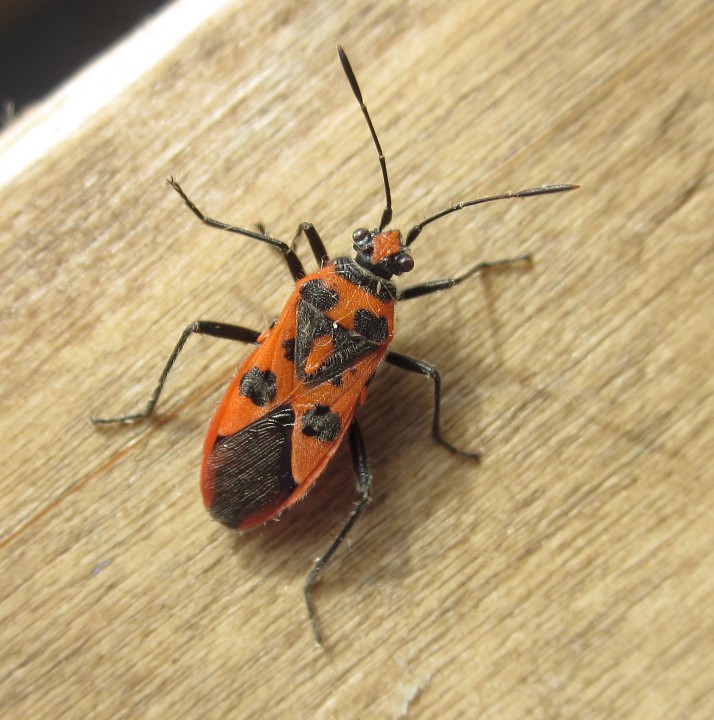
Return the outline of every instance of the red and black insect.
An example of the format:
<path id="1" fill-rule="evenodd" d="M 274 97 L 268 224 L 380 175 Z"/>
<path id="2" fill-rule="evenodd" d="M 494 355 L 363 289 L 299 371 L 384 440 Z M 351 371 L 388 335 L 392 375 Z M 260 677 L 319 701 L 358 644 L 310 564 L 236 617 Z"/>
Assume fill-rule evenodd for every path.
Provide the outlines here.
<path id="1" fill-rule="evenodd" d="M 368 384 L 381 361 L 429 378 L 434 386 L 432 437 L 449 450 L 476 459 L 476 454 L 458 450 L 441 436 L 440 424 L 441 378 L 435 366 L 387 349 L 392 341 L 395 303 L 446 290 L 483 270 L 526 260 L 528 256 L 476 264 L 460 275 L 397 289 L 391 278 L 410 272 L 415 265 L 409 249 L 426 225 L 463 208 L 492 201 L 556 193 L 575 189 L 577 185 L 550 185 L 460 202 L 414 225 L 403 240 L 399 230 L 385 230 L 392 218 L 391 197 L 385 158 L 346 53 L 338 47 L 339 59 L 366 121 L 378 153 L 387 203 L 377 229 L 355 229 L 352 239 L 355 256 L 330 259 L 318 233 L 311 223 L 301 223 L 295 238 L 304 233 L 320 269 L 308 275 L 292 246 L 262 233 L 243 229 L 205 216 L 172 178 L 169 183 L 203 224 L 259 240 L 279 250 L 296 285 L 276 322 L 263 333 L 241 326 L 201 320 L 186 327 L 167 362 L 145 408 L 141 412 L 113 418 L 92 418 L 93 424 L 130 423 L 152 415 L 168 375 L 190 335 L 194 333 L 257 345 L 237 372 L 215 414 L 205 439 L 200 484 L 205 504 L 213 517 L 229 527 L 244 530 L 263 524 L 299 500 L 317 480 L 343 440 L 348 435 L 360 499 L 339 534 L 309 572 L 303 589 L 308 613 L 318 644 L 321 636 L 310 593 L 320 573 L 369 503 L 372 482 L 364 444 L 355 411 L 365 400 Z"/>

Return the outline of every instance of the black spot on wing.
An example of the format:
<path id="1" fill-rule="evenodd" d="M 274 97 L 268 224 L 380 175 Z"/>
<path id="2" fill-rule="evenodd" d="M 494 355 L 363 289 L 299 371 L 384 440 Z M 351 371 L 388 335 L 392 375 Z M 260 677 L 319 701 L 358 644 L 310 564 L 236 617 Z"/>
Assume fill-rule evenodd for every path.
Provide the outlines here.
<path id="1" fill-rule="evenodd" d="M 303 415 L 301 419 L 302 425 L 302 431 L 304 435 L 315 438 L 321 442 L 332 442 L 338 437 L 341 427 L 339 416 L 331 411 L 330 407 L 326 405 L 317 404 Z"/>
<path id="2" fill-rule="evenodd" d="M 339 294 L 334 290 L 325 285 L 323 281 L 317 278 L 309 280 L 302 285 L 299 292 L 302 299 L 304 300 L 316 309 L 324 312 L 336 306 L 339 301 Z"/>
<path id="3" fill-rule="evenodd" d="M 230 527 L 238 527 L 244 520 L 279 507 L 292 493 L 296 487 L 291 468 L 292 431 L 296 417 L 290 407 L 281 406 L 235 434 L 217 438 L 208 458 L 208 472 L 213 475 L 214 495 L 209 511 L 216 520 Z"/>
<path id="4" fill-rule="evenodd" d="M 272 371 L 268 370 L 262 371 L 255 366 L 240 379 L 240 395 L 248 398 L 257 406 L 265 406 L 274 400 L 277 394 L 276 376 Z"/>
<path id="5" fill-rule="evenodd" d="M 388 323 L 385 317 L 378 316 L 366 309 L 360 309 L 355 312 L 354 321 L 355 332 L 369 341 L 378 344 L 384 343 L 388 336 Z"/>
<path id="6" fill-rule="evenodd" d="M 282 344 L 284 351 L 284 357 L 289 361 L 295 361 L 295 338 L 285 340 Z"/>

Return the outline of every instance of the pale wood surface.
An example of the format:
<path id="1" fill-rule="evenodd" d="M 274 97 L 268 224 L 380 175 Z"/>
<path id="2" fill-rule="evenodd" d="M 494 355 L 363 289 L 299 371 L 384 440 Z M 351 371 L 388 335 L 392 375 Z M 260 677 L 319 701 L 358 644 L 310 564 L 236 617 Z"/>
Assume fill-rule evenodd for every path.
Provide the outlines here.
<path id="1" fill-rule="evenodd" d="M 522 718 L 708 718 L 714 716 L 712 275 L 712 48 L 714 9 L 710 3 L 587 2 L 299 3 L 230 2 L 107 106 L 3 188 L 1 349 L 2 495 L 0 710 L 1 718 Z M 429 440 L 430 385 L 388 367 L 376 378 L 361 416 L 374 474 L 374 502 L 314 594 L 326 639 L 325 652 L 312 642 L 301 596 L 303 577 L 350 509 L 353 487 L 348 453 L 341 451 L 310 497 L 278 522 L 240 537 L 208 520 L 196 483 L 204 426 L 245 349 L 218 341 L 193 339 L 167 389 L 157 422 L 99 432 L 88 424 L 89 413 L 116 413 L 141 407 L 183 326 L 200 317 L 263 327 L 278 311 L 291 286 L 287 272 L 270 249 L 199 226 L 162 180 L 173 173 L 211 215 L 247 226 L 262 221 L 274 235 L 288 239 L 303 218 L 316 223 L 332 252 L 345 252 L 352 228 L 377 222 L 383 201 L 375 153 L 334 51 L 338 41 L 348 49 L 389 161 L 397 225 L 405 227 L 454 200 L 549 182 L 580 182 L 578 193 L 467 210 L 428 229 L 414 246 L 416 280 L 453 274 L 471 262 L 532 250 L 533 270 L 495 273 L 442 296 L 402 305 L 394 348 L 433 361 L 445 379 L 444 423 L 449 439 L 485 454 L 479 468 L 441 450 Z"/>

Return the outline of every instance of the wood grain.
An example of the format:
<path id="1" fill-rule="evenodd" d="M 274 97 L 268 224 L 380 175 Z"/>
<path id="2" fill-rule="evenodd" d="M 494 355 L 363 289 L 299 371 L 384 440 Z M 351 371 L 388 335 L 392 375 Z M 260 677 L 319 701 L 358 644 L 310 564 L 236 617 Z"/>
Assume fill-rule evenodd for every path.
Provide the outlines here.
<path id="1" fill-rule="evenodd" d="M 710 718 L 714 713 L 713 411 L 712 64 L 714 9 L 709 2 L 344 3 L 227 2 L 112 100 L 4 185 L 2 207 L 1 417 L 3 445 L 1 553 L 0 714 L 3 718 L 643 718 Z M 397 226 L 406 227 L 455 200 L 550 182 L 579 182 L 578 193 L 468 209 L 428 228 L 414 245 L 414 281 L 447 276 L 477 261 L 532 251 L 534 268 L 493 273 L 436 298 L 402 305 L 394 348 L 436 363 L 444 377 L 444 431 L 453 442 L 483 451 L 484 463 L 474 467 L 429 441 L 430 385 L 387 367 L 374 381 L 362 417 L 374 478 L 374 502 L 314 593 L 327 648 L 314 647 L 301 598 L 303 576 L 343 521 L 354 495 L 348 455 L 342 450 L 311 495 L 278 522 L 239 537 L 208 520 L 195 484 L 204 428 L 244 348 L 206 339 L 190 341 L 152 423 L 97 431 L 87 423 L 91 413 L 118 413 L 142 407 L 182 327 L 200 317 L 263 327 L 278 312 L 290 288 L 289 274 L 271 250 L 200 226 L 162 181 L 173 174 L 207 213 L 237 224 L 265 223 L 272 235 L 290 240 L 300 220 L 314 221 L 333 253 L 345 252 L 352 228 L 377 222 L 383 202 L 376 156 L 333 49 L 339 41 L 349 53 L 389 161 Z M 51 126 L 54 97 L 15 121 L 0 140 L 0 165 L 30 128 Z M 171 26 L 173 5 L 156 21 Z"/>

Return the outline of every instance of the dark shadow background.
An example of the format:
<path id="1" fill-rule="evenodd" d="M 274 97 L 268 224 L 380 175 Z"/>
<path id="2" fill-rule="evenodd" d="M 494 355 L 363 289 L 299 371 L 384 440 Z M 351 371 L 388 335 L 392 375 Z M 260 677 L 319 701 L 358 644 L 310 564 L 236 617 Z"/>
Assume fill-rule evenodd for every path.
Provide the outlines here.
<path id="1" fill-rule="evenodd" d="M 94 56 L 129 32 L 145 18 L 166 4 L 169 0 L 0 0 L 0 104 L 10 112 L 16 112 L 46 95 Z"/>

